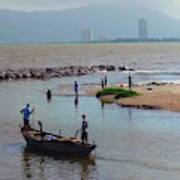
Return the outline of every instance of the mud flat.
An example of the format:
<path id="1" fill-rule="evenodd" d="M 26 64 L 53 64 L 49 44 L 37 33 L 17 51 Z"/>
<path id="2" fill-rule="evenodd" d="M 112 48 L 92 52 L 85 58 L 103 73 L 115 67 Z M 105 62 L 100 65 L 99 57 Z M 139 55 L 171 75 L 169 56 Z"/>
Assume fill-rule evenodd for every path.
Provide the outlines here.
<path id="1" fill-rule="evenodd" d="M 100 96 L 100 100 L 106 103 L 115 103 L 122 106 L 123 107 L 130 107 L 144 109 L 162 109 L 170 111 L 179 112 L 180 112 L 180 84 L 158 84 L 152 83 L 150 87 L 146 85 L 134 86 L 132 89 L 140 94 L 137 96 L 132 97 L 115 99 L 113 95 Z M 101 89 L 97 87 L 87 91 L 88 96 L 89 95 L 94 95 Z"/>

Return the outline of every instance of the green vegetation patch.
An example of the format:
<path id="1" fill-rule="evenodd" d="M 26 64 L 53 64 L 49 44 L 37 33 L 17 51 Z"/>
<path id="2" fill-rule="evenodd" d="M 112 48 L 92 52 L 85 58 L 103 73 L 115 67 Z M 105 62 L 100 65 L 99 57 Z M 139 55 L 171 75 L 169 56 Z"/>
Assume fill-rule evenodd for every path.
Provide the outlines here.
<path id="1" fill-rule="evenodd" d="M 114 95 L 115 97 L 115 99 L 129 97 L 137 96 L 140 94 L 134 91 L 130 91 L 125 89 L 120 88 L 116 88 L 116 87 L 114 88 L 105 88 L 102 90 L 98 92 L 97 91 L 96 97 L 98 98 L 102 96 L 110 95 Z"/>

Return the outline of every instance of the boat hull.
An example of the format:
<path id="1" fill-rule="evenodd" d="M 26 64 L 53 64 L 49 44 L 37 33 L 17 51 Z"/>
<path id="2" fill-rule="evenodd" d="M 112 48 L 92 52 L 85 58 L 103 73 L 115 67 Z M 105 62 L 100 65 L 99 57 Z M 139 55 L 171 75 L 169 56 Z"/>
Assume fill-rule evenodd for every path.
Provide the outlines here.
<path id="1" fill-rule="evenodd" d="M 83 144 L 80 142 L 66 141 L 62 142 L 54 140 L 50 141 L 44 140 L 38 140 L 31 137 L 26 133 L 22 131 L 23 136 L 27 143 L 27 147 L 32 149 L 33 150 L 40 152 L 44 154 L 52 155 L 57 156 L 65 156 L 63 155 L 72 156 L 88 156 L 96 147 L 96 145 L 94 144 Z"/>

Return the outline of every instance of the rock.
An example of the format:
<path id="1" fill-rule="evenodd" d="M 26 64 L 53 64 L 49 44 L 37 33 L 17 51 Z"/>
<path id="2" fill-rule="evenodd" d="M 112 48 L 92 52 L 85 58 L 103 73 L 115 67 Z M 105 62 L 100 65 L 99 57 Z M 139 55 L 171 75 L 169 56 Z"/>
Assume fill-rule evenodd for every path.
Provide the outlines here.
<path id="1" fill-rule="evenodd" d="M 102 71 L 106 69 L 106 66 L 104 65 L 99 65 L 98 68 L 101 72 Z"/>
<path id="2" fill-rule="evenodd" d="M 118 69 L 121 71 L 127 71 L 128 69 L 124 66 L 120 66 Z"/>
<path id="3" fill-rule="evenodd" d="M 78 76 L 85 75 L 86 75 L 85 71 L 84 70 L 80 68 L 79 70 L 78 68 L 78 73 L 77 74 Z"/>
<path id="4" fill-rule="evenodd" d="M 115 71 L 116 69 L 116 67 L 112 65 L 108 65 L 107 67 L 106 65 L 106 70 L 109 71 Z"/>
<path id="5" fill-rule="evenodd" d="M 23 79 L 24 78 L 31 78 L 31 72 L 30 74 L 29 70 L 25 70 L 25 71 L 21 73 Z"/>
<path id="6" fill-rule="evenodd" d="M 0 72 L 0 80 L 4 80 L 5 78 L 5 74 L 7 73 L 3 72 Z"/>
<path id="7" fill-rule="evenodd" d="M 95 66 L 74 66 L 70 65 L 72 66 L 59 67 L 55 67 L 39 68 L 26 68 L 14 70 L 10 69 L 8 69 L 2 72 L 0 72 L 0 80 L 19 79 L 25 79 L 29 78 L 36 79 L 42 79 L 44 80 L 50 78 L 60 78 L 66 76 L 73 76 L 77 75 L 79 76 L 93 73 L 98 71 L 99 70 L 104 70 L 107 68 L 110 72 L 110 70 L 114 70 L 116 68 L 113 66 L 108 66 L 106 67 L 105 65 Z"/>
<path id="8" fill-rule="evenodd" d="M 23 75 L 19 72 L 15 72 L 15 79 L 19 79 L 23 78 Z"/>
<path id="9" fill-rule="evenodd" d="M 149 91 L 153 90 L 153 88 L 149 87 L 147 87 L 148 92 Z"/>
<path id="10" fill-rule="evenodd" d="M 5 74 L 5 79 L 9 80 L 10 79 L 15 79 L 15 75 L 13 71 L 7 71 Z"/>
<path id="11" fill-rule="evenodd" d="M 147 84 L 149 86 L 153 85 L 154 86 L 160 86 L 168 84 L 165 82 L 156 82 L 154 81 Z"/>
<path id="12" fill-rule="evenodd" d="M 53 72 L 53 69 L 51 68 L 46 68 L 46 71 L 48 74 Z"/>

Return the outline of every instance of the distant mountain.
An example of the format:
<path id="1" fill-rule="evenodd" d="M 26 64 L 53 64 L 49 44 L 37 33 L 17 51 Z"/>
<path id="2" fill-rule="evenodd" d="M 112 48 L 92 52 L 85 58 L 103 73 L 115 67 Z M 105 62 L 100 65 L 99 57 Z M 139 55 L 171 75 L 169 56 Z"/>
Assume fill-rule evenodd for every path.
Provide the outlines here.
<path id="1" fill-rule="evenodd" d="M 158 11 L 144 8 L 134 4 L 127 4 L 122 5 L 106 4 L 102 5 L 102 4 L 86 7 L 62 11 L 29 12 L 20 12 L 16 11 L 0 10 L 0 42 L 44 42 L 73 41 L 77 41 L 81 39 L 81 33 L 83 29 L 90 28 L 94 29 L 95 34 L 97 38 L 101 37 L 110 38 L 118 38 L 137 37 L 138 31 L 138 20 L 141 18 L 145 18 L 148 23 L 148 27 L 149 37 L 153 38 L 166 37 L 176 37 L 180 38 L 180 21 L 174 19 Z"/>

